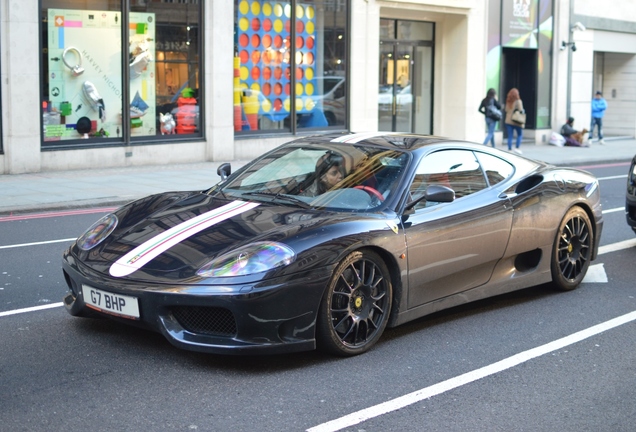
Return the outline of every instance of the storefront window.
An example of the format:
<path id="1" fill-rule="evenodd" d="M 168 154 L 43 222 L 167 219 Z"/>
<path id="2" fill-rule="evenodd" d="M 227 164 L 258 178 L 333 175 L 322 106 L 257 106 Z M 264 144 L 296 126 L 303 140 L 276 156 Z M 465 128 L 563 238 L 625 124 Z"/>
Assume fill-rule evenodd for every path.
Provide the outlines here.
<path id="1" fill-rule="evenodd" d="M 163 143 L 168 137 L 200 136 L 199 65 L 199 34 L 201 10 L 199 3 L 170 3 L 149 0 L 144 2 L 49 0 L 42 0 L 43 77 L 42 86 L 43 147 L 89 145 L 103 145 L 150 140 L 154 137 L 161 137 Z"/>
<path id="2" fill-rule="evenodd" d="M 284 131 L 293 132 L 300 129 L 325 128 L 332 126 L 345 128 L 347 108 L 346 58 L 348 1 L 311 0 L 284 2 L 256 0 L 235 0 L 234 123 L 236 133 Z"/>
<path id="3" fill-rule="evenodd" d="M 202 11 L 198 0 L 183 2 L 147 1 L 139 2 L 131 2 L 129 31 L 130 61 L 131 134 L 133 138 L 162 135 L 193 136 L 201 136 L 201 121 L 199 33 Z M 147 68 L 135 67 L 137 61 L 145 62 L 145 52 L 150 58 Z M 139 27 L 138 23 L 148 23 L 145 34 Z M 143 111 L 144 106 L 148 106 L 147 111 Z M 141 2 L 144 6 L 136 6 Z"/>

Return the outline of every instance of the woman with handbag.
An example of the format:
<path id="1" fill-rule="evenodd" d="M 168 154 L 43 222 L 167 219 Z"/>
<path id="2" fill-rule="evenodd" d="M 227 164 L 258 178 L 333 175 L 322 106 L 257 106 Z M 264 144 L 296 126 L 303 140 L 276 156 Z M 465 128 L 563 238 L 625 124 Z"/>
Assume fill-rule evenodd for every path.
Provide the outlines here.
<path id="1" fill-rule="evenodd" d="M 512 152 L 512 140 L 513 132 L 516 132 L 516 143 L 514 151 L 519 154 L 521 154 L 520 146 L 523 133 L 523 129 L 525 125 L 525 112 L 523 108 L 523 104 L 517 88 L 511 88 L 507 95 L 505 107 L 506 114 L 504 123 L 507 131 L 507 138 L 508 150 Z"/>
<path id="2" fill-rule="evenodd" d="M 480 102 L 479 111 L 485 115 L 485 118 L 487 130 L 487 135 L 483 143 L 485 146 L 490 141 L 493 148 L 495 147 L 494 133 L 497 123 L 502 117 L 501 106 L 496 97 L 496 92 L 494 88 L 490 88 L 487 93 L 486 97 Z"/>

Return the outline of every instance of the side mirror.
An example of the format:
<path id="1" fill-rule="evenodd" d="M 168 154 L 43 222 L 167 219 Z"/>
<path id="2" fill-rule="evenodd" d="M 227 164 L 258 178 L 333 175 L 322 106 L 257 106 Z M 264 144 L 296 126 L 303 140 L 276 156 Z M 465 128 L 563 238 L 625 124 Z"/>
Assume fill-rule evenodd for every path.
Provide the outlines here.
<path id="1" fill-rule="evenodd" d="M 451 202 L 455 200 L 455 191 L 449 187 L 437 184 L 433 184 L 428 186 L 426 190 L 425 197 L 427 201 L 438 202 Z"/>
<path id="2" fill-rule="evenodd" d="M 405 212 L 413 209 L 420 201 L 424 200 L 432 202 L 451 202 L 455 200 L 455 194 L 454 190 L 446 186 L 438 184 L 430 184 L 426 189 L 424 194 L 420 197 L 406 204 L 405 208 Z"/>
<path id="3" fill-rule="evenodd" d="M 219 166 L 217 170 L 217 174 L 220 176 L 223 181 L 227 179 L 231 173 L 231 164 L 229 163 L 224 163 Z"/>

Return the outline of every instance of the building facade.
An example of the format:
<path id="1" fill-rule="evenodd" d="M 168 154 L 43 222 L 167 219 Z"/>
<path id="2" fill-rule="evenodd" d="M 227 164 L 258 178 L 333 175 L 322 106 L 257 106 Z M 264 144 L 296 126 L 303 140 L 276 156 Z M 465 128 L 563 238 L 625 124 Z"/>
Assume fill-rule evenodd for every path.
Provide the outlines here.
<path id="1" fill-rule="evenodd" d="M 636 128 L 636 2 L 627 2 L 616 0 L 600 2 L 592 0 L 574 0 L 567 9 L 563 4 L 561 12 L 562 27 L 570 31 L 569 35 L 563 33 L 558 45 L 560 50 L 568 35 L 577 48 L 574 52 L 570 45 L 569 55 L 571 55 L 570 75 L 567 74 L 567 64 L 560 64 L 558 78 L 560 83 L 565 83 L 566 91 L 557 94 L 556 103 L 560 110 L 568 112 L 574 117 L 583 121 L 577 121 L 579 128 L 589 128 L 590 100 L 596 91 L 601 91 L 608 104 L 603 126 L 606 135 L 635 137 Z"/>
<path id="2" fill-rule="evenodd" d="M 591 97 L 600 89 L 610 105 L 605 120 L 605 135 L 635 136 L 636 126 L 636 4 L 619 0 L 607 0 L 601 5 L 593 0 L 217 0 L 41 0 L 37 2 L 6 0 L 0 5 L 0 174 L 207 161 L 247 160 L 297 136 L 330 131 L 394 130 L 436 135 L 481 142 L 484 136 L 484 117 L 476 110 L 489 87 L 496 88 L 502 100 L 511 86 L 519 88 L 528 116 L 524 138 L 546 145 L 551 130 L 558 130 L 569 114 L 576 117 L 580 129 L 589 123 Z"/>

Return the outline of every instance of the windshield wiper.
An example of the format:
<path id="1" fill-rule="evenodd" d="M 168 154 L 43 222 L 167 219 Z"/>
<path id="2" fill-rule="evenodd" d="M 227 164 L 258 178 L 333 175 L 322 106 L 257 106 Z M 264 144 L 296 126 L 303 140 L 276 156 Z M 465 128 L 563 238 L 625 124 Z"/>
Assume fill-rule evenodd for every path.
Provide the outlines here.
<path id="1" fill-rule="evenodd" d="M 246 192 L 242 195 L 246 196 L 266 197 L 271 198 L 271 202 L 280 201 L 285 201 L 307 209 L 313 207 L 305 201 L 290 195 L 286 195 L 278 193 L 264 192 Z"/>
<path id="2" fill-rule="evenodd" d="M 221 188 L 216 185 L 206 191 L 204 192 L 209 195 L 216 194 L 220 194 L 224 199 L 228 199 L 227 195 L 225 194 Z"/>

